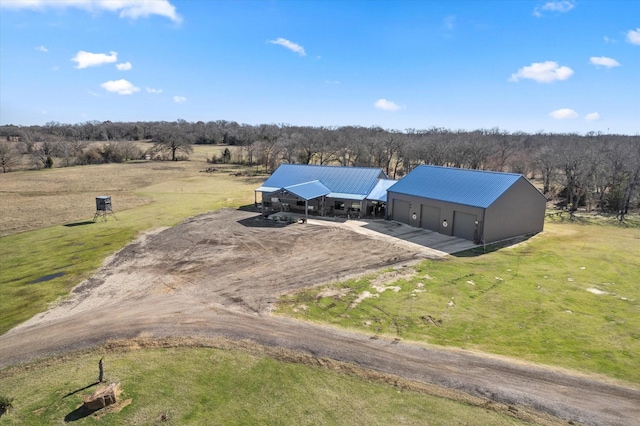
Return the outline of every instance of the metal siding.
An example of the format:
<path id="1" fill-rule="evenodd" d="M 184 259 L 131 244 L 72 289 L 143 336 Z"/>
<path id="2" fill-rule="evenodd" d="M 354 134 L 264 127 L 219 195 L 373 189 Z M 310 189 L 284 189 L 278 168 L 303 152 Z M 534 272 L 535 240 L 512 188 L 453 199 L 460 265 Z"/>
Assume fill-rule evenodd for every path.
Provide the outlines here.
<path id="1" fill-rule="evenodd" d="M 409 222 L 409 217 L 410 203 L 406 201 L 398 199 L 393 199 L 393 220 L 403 223 L 408 224 Z"/>
<path id="2" fill-rule="evenodd" d="M 475 221 L 477 220 L 477 216 L 475 215 L 459 211 L 454 211 L 453 230 L 453 235 L 457 237 L 473 241 L 475 240 L 474 236 L 475 230 Z"/>
<path id="3" fill-rule="evenodd" d="M 486 208 L 492 203 L 522 176 L 518 174 L 484 171 L 422 165 L 417 167 L 390 188 L 393 192 L 477 207 Z"/>
<path id="4" fill-rule="evenodd" d="M 422 204 L 421 207 L 421 218 L 420 225 L 422 228 L 434 231 L 439 231 L 440 225 L 440 218 L 441 210 L 439 207 Z"/>
<path id="5" fill-rule="evenodd" d="M 546 198 L 523 177 L 515 185 L 495 202 L 487 211 L 485 219 L 483 240 L 487 243 L 498 241 L 518 236 L 537 233 L 543 231 L 546 205 Z"/>

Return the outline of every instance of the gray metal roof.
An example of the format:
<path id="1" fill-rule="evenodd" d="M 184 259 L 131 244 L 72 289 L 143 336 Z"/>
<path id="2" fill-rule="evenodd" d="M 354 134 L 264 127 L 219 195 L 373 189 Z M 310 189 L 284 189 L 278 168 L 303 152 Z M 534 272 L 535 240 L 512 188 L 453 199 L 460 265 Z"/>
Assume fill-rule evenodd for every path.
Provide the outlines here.
<path id="1" fill-rule="evenodd" d="M 487 208 L 519 179 L 527 179 L 518 174 L 454 168 L 424 165 L 420 165 L 388 189 L 389 192 L 411 195 L 483 208 Z"/>
<path id="2" fill-rule="evenodd" d="M 387 189 L 393 185 L 398 181 L 396 180 L 384 179 L 380 179 L 376 185 L 367 197 L 367 199 L 374 201 L 378 201 L 387 202 Z"/>
<path id="3" fill-rule="evenodd" d="M 350 199 L 364 199 L 376 185 L 379 179 L 387 179 L 386 175 L 380 168 L 370 168 L 327 166 L 311 165 L 283 164 L 255 191 L 264 192 L 275 192 L 269 190 L 274 188 L 278 190 L 295 185 L 306 184 L 314 181 L 318 181 L 333 193 L 342 195 Z"/>

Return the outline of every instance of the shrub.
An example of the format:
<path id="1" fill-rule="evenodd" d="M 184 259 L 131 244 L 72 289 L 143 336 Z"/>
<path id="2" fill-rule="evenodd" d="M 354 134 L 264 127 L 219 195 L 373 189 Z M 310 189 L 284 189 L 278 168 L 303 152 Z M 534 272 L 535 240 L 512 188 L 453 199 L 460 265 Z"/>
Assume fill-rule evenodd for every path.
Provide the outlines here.
<path id="1" fill-rule="evenodd" d="M 14 398 L 6 396 L 7 395 L 0 394 L 0 411 L 5 412 L 14 407 L 12 403 Z"/>

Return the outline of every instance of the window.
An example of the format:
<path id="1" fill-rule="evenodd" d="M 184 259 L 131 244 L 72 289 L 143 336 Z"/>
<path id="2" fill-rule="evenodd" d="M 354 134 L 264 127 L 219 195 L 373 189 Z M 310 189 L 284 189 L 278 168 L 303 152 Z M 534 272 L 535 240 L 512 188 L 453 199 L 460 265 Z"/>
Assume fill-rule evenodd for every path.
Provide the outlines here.
<path id="1" fill-rule="evenodd" d="M 345 206 L 344 202 L 342 201 L 335 201 L 334 208 L 336 210 L 344 210 Z"/>
<path id="2" fill-rule="evenodd" d="M 297 200 L 296 205 L 299 206 L 305 206 L 305 201 L 303 200 Z"/>

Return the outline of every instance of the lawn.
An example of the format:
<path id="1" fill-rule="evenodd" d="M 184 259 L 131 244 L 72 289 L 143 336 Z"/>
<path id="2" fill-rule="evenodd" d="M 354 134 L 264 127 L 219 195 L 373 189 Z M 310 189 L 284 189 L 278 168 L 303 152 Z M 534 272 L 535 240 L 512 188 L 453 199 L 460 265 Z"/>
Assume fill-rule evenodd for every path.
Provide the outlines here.
<path id="1" fill-rule="evenodd" d="M 277 313 L 300 319 L 327 323 L 368 333 L 511 356 L 535 362 L 600 374 L 640 384 L 640 276 L 640 224 L 634 220 L 621 225 L 612 219 L 579 218 L 574 221 L 549 219 L 545 226 L 545 232 L 515 246 L 465 253 L 439 261 L 425 261 L 416 266 L 334 283 L 318 288 L 309 289 L 281 298 Z"/>
<path id="2" fill-rule="evenodd" d="M 210 166 L 203 159 L 183 162 L 155 162 L 114 164 L 11 173 L 0 175 L 0 219 L 1 229 L 10 234 L 0 238 L 0 257 L 2 264 L 0 271 L 0 334 L 47 308 L 48 304 L 66 296 L 73 287 L 92 274 L 107 257 L 131 241 L 143 231 L 165 226 L 172 226 L 193 215 L 225 207 L 236 207 L 254 203 L 253 190 L 263 181 L 263 177 L 235 176 L 242 169 L 232 166 L 215 166 L 218 170 L 212 173 L 200 172 Z M 93 221 L 96 195 L 111 195 L 117 221 L 110 216 L 107 222 Z M 15 224 L 11 231 L 7 231 L 7 223 Z M 55 208 L 47 209 L 50 204 L 55 204 Z M 196 154 L 205 155 L 199 150 Z M 16 229 L 25 231 L 15 233 Z"/>
<path id="3" fill-rule="evenodd" d="M 429 395 L 401 384 L 391 385 L 380 378 L 306 365 L 302 362 L 281 361 L 273 354 L 235 348 L 195 347 L 169 347 L 137 350 L 119 349 L 106 351 L 102 349 L 75 354 L 29 366 L 0 370 L 0 392 L 13 398 L 13 408 L 0 418 L 0 424 L 52 425 L 75 421 L 79 424 L 96 423 L 107 425 L 136 424 L 245 425 L 254 424 L 338 425 L 466 425 L 470 424 L 513 425 L 526 423 L 509 416 L 462 402 Z M 83 397 L 93 393 L 98 373 L 98 362 L 104 356 L 105 382 L 120 382 L 123 392 L 120 396 L 122 403 L 90 414 L 78 410 Z M 506 412 L 506 407 L 493 407 Z"/>

